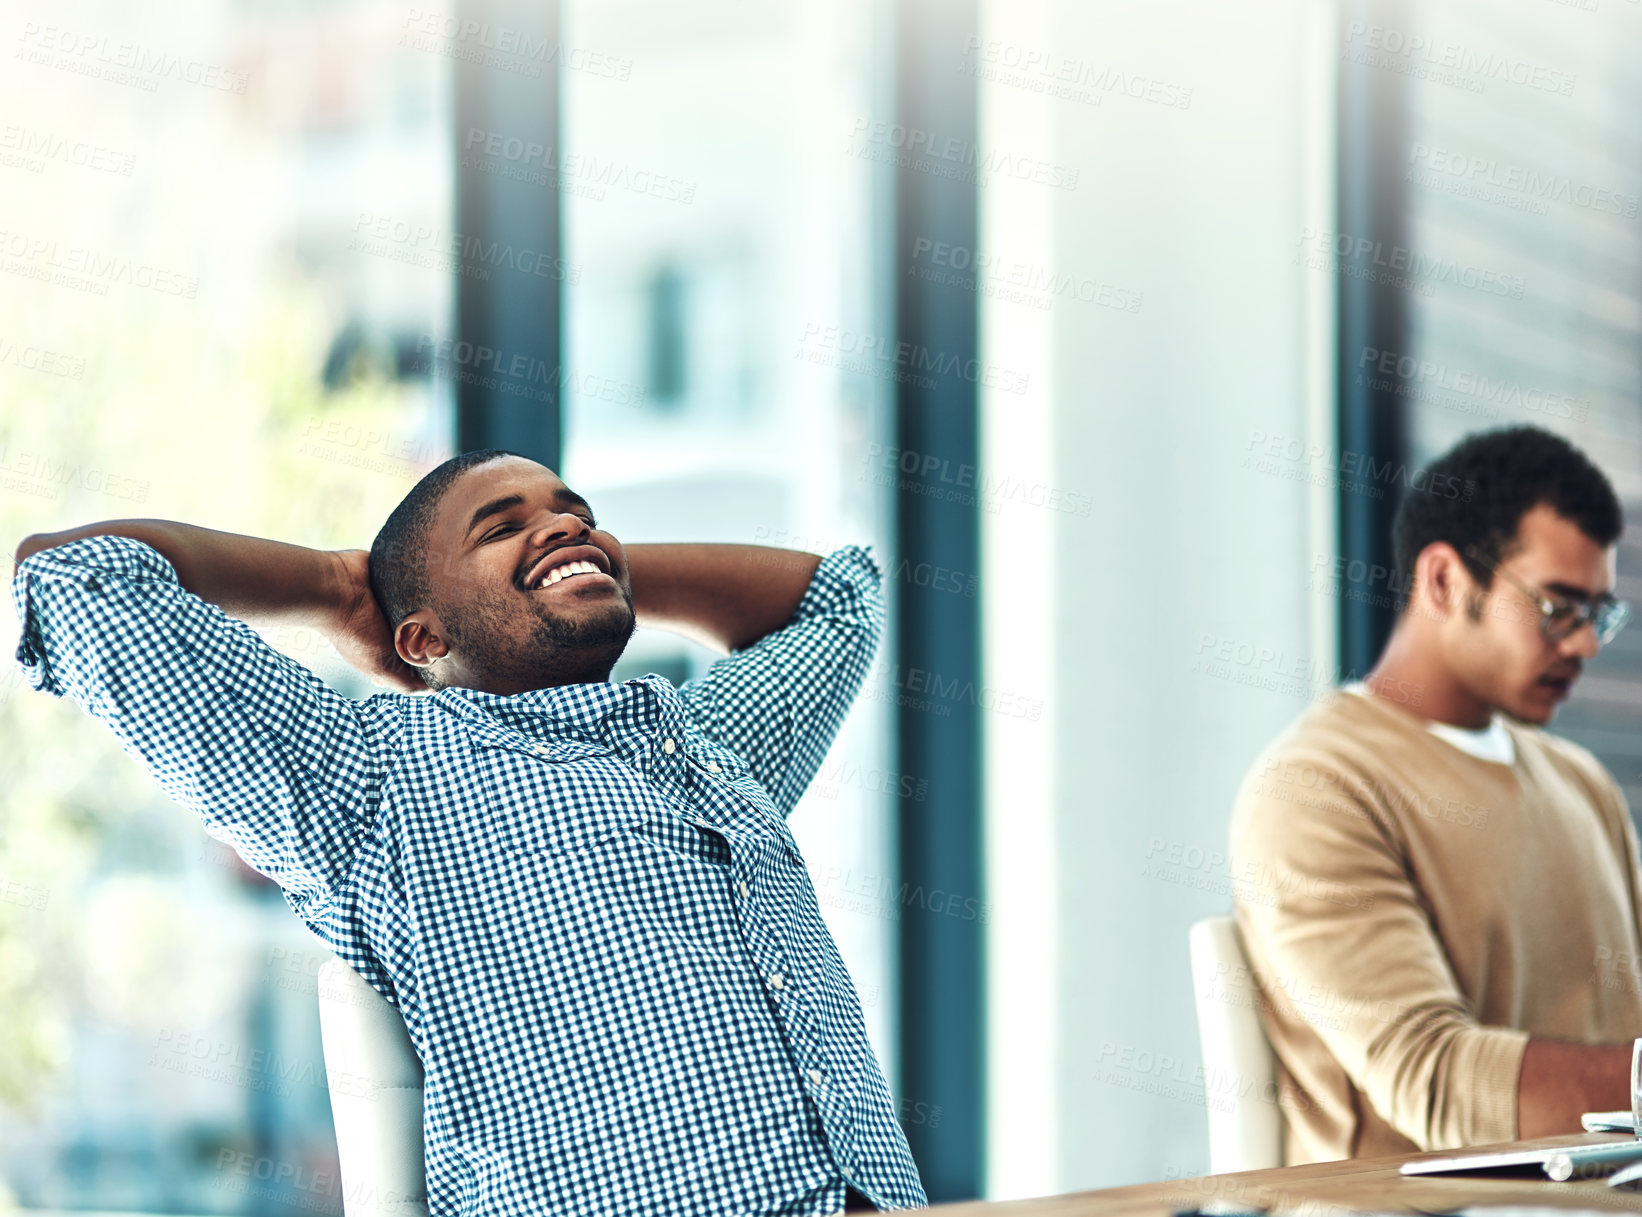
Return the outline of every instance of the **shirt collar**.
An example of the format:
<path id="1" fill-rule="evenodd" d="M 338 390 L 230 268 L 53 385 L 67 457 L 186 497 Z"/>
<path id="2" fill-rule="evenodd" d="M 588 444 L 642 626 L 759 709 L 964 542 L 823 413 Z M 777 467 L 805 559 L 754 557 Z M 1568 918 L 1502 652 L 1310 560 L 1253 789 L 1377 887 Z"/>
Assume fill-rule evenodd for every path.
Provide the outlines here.
<path id="1" fill-rule="evenodd" d="M 1515 762 L 1515 745 L 1501 715 L 1495 712 L 1485 728 L 1469 729 L 1430 720 L 1421 720 L 1427 731 L 1469 755 L 1481 760 L 1510 765 Z M 1356 681 L 1343 686 L 1343 690 L 1373 701 L 1373 696 L 1364 682 Z"/>
<path id="2" fill-rule="evenodd" d="M 654 674 L 618 683 L 576 684 L 546 688 L 513 695 L 501 695 L 469 688 L 446 688 L 433 696 L 437 702 L 463 718 L 495 721 L 533 738 L 564 736 L 612 744 L 637 736 L 647 736 L 665 730 L 676 734 L 682 722 L 682 708 L 676 688 L 665 678 Z"/>

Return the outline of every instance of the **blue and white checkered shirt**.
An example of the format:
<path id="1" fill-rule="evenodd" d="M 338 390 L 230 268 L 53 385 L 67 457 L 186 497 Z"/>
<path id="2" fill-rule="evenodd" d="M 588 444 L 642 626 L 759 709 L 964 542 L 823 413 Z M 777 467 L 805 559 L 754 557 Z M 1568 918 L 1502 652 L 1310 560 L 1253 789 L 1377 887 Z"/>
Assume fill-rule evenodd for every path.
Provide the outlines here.
<path id="1" fill-rule="evenodd" d="M 184 590 L 164 556 L 133 539 L 99 536 L 39 552 L 22 564 L 12 587 L 23 629 L 18 658 L 32 687 L 72 699 L 108 725 L 169 793 L 282 889 L 297 916 L 401 1012 L 425 1068 L 425 1149 L 431 1214 L 821 1214 L 842 1209 L 847 1182 L 884 1209 L 928 1203 L 863 1024 L 857 993 L 827 930 L 786 818 L 817 770 L 869 666 L 884 620 L 877 567 L 862 548 L 844 548 L 825 558 L 789 624 L 679 689 L 661 677 L 502 696 L 456 687 L 427 697 L 390 693 L 350 701 L 265 643 L 246 625 Z"/>

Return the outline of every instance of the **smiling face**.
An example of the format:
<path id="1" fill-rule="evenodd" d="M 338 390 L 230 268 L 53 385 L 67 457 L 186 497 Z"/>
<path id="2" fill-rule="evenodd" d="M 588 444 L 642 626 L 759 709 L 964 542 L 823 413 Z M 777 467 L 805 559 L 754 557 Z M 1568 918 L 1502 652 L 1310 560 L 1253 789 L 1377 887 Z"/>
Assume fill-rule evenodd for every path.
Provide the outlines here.
<path id="1" fill-rule="evenodd" d="M 445 492 L 428 534 L 425 561 L 429 603 L 406 616 L 395 629 L 395 645 L 406 662 L 430 671 L 438 687 L 461 686 L 505 695 L 572 683 L 604 682 L 634 630 L 635 618 L 625 552 L 617 538 L 597 528 L 590 506 L 550 470 L 524 458 L 507 455 L 465 471 Z"/>

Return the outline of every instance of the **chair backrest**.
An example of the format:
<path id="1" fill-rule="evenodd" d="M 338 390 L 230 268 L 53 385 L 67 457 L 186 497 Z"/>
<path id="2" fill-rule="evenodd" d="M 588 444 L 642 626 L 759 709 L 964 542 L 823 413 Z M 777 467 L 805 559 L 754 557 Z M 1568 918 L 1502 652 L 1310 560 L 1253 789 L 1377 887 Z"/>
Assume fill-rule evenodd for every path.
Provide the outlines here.
<path id="1" fill-rule="evenodd" d="M 339 959 L 332 958 L 318 972 L 319 1012 L 328 1086 L 339 1152 L 345 1217 L 427 1217 L 423 1129 L 423 1070 L 399 1013 L 360 976 Z"/>
<path id="2" fill-rule="evenodd" d="M 1211 1173 L 1217 1174 L 1283 1166 L 1284 1119 L 1278 1099 L 1276 1060 L 1259 1017 L 1260 994 L 1247 961 L 1235 920 L 1229 916 L 1217 916 L 1196 922 L 1189 931 L 1189 946 L 1205 1073 L 1205 1093 L 1208 1110 Z"/>

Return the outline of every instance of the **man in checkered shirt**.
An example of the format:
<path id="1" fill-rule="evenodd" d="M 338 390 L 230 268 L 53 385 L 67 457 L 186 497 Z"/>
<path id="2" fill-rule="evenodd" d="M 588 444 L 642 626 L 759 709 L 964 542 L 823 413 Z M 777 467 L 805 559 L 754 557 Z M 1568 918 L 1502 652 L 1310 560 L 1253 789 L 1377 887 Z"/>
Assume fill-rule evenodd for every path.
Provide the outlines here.
<path id="1" fill-rule="evenodd" d="M 26 539 L 12 588 L 23 628 L 18 658 L 32 687 L 72 699 L 105 722 L 169 793 L 278 886 L 302 921 L 400 1011 L 425 1069 L 424 1130 L 430 1210 L 434 1215 L 575 1213 L 807 1214 L 927 1204 L 859 1007 L 785 819 L 814 775 L 868 668 L 883 624 L 878 568 L 859 547 L 818 556 L 732 545 L 621 545 L 553 472 L 518 455 L 489 451 L 459 456 L 426 476 L 394 512 L 370 551 L 318 551 L 161 521 L 115 521 Z M 659 677 L 608 683 L 636 622 L 675 629 L 733 653 L 681 689 Z M 260 640 L 247 623 L 301 623 L 324 631 L 350 661 L 400 691 L 350 701 Z"/>

